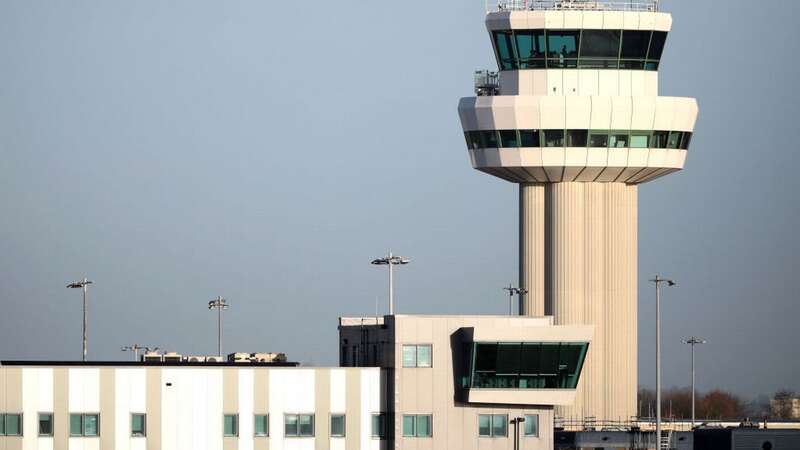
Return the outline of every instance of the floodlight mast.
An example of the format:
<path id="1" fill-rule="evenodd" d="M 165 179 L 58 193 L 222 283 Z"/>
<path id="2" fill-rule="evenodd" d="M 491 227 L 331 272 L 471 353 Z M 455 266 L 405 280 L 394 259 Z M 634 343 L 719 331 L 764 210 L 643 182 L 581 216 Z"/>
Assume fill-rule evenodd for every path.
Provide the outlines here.
<path id="1" fill-rule="evenodd" d="M 85 277 L 82 280 L 68 284 L 66 287 L 72 289 L 82 289 L 83 295 L 83 308 L 82 345 L 82 361 L 86 363 L 87 357 L 87 286 L 94 283 Z"/>
<path id="2" fill-rule="evenodd" d="M 208 302 L 208 310 L 217 309 L 218 313 L 218 355 L 221 359 L 222 355 L 221 347 L 222 333 L 222 324 L 221 319 L 223 310 L 226 310 L 230 307 L 226 300 L 219 295 L 217 298 L 213 300 Z"/>
<path id="3" fill-rule="evenodd" d="M 509 317 L 513 314 L 512 310 L 513 296 L 518 295 L 522 303 L 522 296 L 528 293 L 528 290 L 524 288 L 518 288 L 513 286 L 513 284 L 509 284 L 509 286 L 502 289 L 508 291 L 509 295 Z M 520 302 L 520 306 L 519 310 L 521 316 L 522 306 Z"/>
<path id="4" fill-rule="evenodd" d="M 661 330 L 660 307 L 660 287 L 661 283 L 667 283 L 668 288 L 677 285 L 672 279 L 663 279 L 657 274 L 654 279 L 648 281 L 655 283 L 656 293 L 656 436 L 658 448 L 662 447 L 661 442 L 662 438 L 661 433 L 661 348 Z"/>
<path id="5" fill-rule="evenodd" d="M 691 408 L 691 420 L 692 428 L 694 428 L 696 419 L 695 412 L 695 345 L 704 344 L 708 342 L 701 338 L 693 336 L 687 339 L 684 339 L 680 342 L 687 344 L 691 346 L 691 393 L 692 397 Z"/>
<path id="6" fill-rule="evenodd" d="M 138 355 L 140 350 L 144 350 L 147 353 L 153 352 L 159 350 L 159 347 L 139 346 L 138 344 L 134 344 L 131 346 L 125 346 L 121 347 L 121 351 L 126 352 L 124 351 L 129 351 L 133 352 L 134 356 L 134 361 L 139 361 Z"/>
<path id="7" fill-rule="evenodd" d="M 393 282 L 393 265 L 404 265 L 410 263 L 411 260 L 398 255 L 393 255 L 391 251 L 388 251 L 388 256 L 375 259 L 370 264 L 377 265 L 389 265 L 389 314 L 394 316 Z"/>

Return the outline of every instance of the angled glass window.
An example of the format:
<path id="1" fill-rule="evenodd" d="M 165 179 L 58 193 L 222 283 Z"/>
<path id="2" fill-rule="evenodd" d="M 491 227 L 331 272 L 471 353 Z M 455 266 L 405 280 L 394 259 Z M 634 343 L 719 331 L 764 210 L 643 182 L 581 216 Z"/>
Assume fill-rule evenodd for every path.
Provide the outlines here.
<path id="1" fill-rule="evenodd" d="M 539 135 L 540 134 L 538 130 L 520 130 L 520 141 L 521 147 L 541 147 Z"/>
<path id="2" fill-rule="evenodd" d="M 612 131 L 609 136 L 609 148 L 620 148 L 629 147 L 629 133 L 621 131 Z"/>
<path id="3" fill-rule="evenodd" d="M 608 147 L 608 130 L 591 130 L 589 140 L 589 147 L 595 147 L 604 148 Z"/>
<path id="4" fill-rule="evenodd" d="M 501 70 L 517 70 L 516 57 L 516 53 L 513 39 L 513 35 L 511 31 L 495 31 L 494 34 L 495 47 L 498 58 L 498 64 Z"/>
<path id="5" fill-rule="evenodd" d="M 546 52 L 544 30 L 519 30 L 514 32 L 518 57 L 519 60 L 518 65 L 520 69 L 541 69 L 546 67 L 545 59 L 546 57 Z"/>
<path id="6" fill-rule="evenodd" d="M 566 147 L 587 147 L 587 142 L 588 130 L 567 130 L 567 140 Z"/>
<path id="7" fill-rule="evenodd" d="M 224 426 L 223 435 L 226 437 L 233 437 L 238 436 L 238 414 L 224 414 Z"/>
<path id="8" fill-rule="evenodd" d="M 661 59 L 662 55 L 665 45 L 667 33 L 662 31 L 653 31 L 648 54 L 647 59 L 657 61 Z"/>
<path id="9" fill-rule="evenodd" d="M 495 437 L 503 437 L 507 436 L 508 415 L 493 415 L 492 420 L 492 435 Z"/>
<path id="10" fill-rule="evenodd" d="M 632 131 L 630 139 L 630 148 L 648 148 L 649 143 L 650 131 Z"/>
<path id="11" fill-rule="evenodd" d="M 53 436 L 53 413 L 39 413 L 38 432 L 39 436 Z"/>
<path id="12" fill-rule="evenodd" d="M 486 130 L 481 132 L 482 138 L 483 145 L 484 143 L 484 148 L 498 148 L 498 143 L 497 134 L 495 130 Z"/>
<path id="13" fill-rule="evenodd" d="M 484 148 L 484 145 L 482 141 L 482 136 L 480 131 L 469 131 L 468 133 L 469 139 L 471 143 L 473 149 Z"/>
<path id="14" fill-rule="evenodd" d="M 617 69 L 618 63 L 620 48 L 620 30 L 584 30 L 581 37 L 580 58 L 580 68 Z"/>
<path id="15" fill-rule="evenodd" d="M 682 132 L 675 131 L 671 131 L 668 140 L 667 144 L 667 148 L 672 149 L 677 149 L 680 147 L 680 143 L 682 139 Z"/>
<path id="16" fill-rule="evenodd" d="M 345 437 L 345 432 L 346 428 L 345 423 L 345 414 L 331 414 L 331 422 L 330 433 L 332 437 Z"/>
<path id="17" fill-rule="evenodd" d="M 473 365 L 470 388 L 507 389 L 575 389 L 580 375 L 588 343 L 529 342 L 521 343 L 474 343 L 472 357 Z"/>
<path id="18" fill-rule="evenodd" d="M 145 414 L 141 414 L 133 413 L 131 416 L 131 437 L 146 437 L 146 418 Z"/>
<path id="19" fill-rule="evenodd" d="M 402 364 L 404 368 L 410 368 L 417 367 L 417 353 L 415 345 L 403 345 L 402 350 Z"/>
<path id="20" fill-rule="evenodd" d="M 577 67 L 578 50 L 580 39 L 580 31 L 576 30 L 547 30 L 547 46 L 548 56 L 547 63 L 549 68 L 573 68 Z"/>
<path id="21" fill-rule="evenodd" d="M 539 415 L 525 415 L 524 428 L 524 435 L 527 437 L 538 437 L 539 433 Z"/>
<path id="22" fill-rule="evenodd" d="M 683 137 L 680 144 L 680 149 L 683 149 L 688 150 L 690 143 L 692 135 L 692 133 L 690 132 L 683 132 Z"/>
<path id="23" fill-rule="evenodd" d="M 478 429 L 480 437 L 491 437 L 491 433 L 492 429 L 491 425 L 492 415 L 480 414 L 478 417 Z"/>
<path id="24" fill-rule="evenodd" d="M 504 148 L 512 148 L 519 147 L 519 139 L 516 130 L 499 130 L 500 142 L 500 146 Z"/>
<path id="25" fill-rule="evenodd" d="M 258 414 L 254 416 L 254 435 L 258 437 L 262 437 L 269 436 L 269 417 L 267 414 L 259 415 Z"/>
<path id="26" fill-rule="evenodd" d="M 564 147 L 564 130 L 544 130 L 544 147 Z"/>
<path id="27" fill-rule="evenodd" d="M 669 135 L 669 131 L 654 131 L 653 134 L 651 144 L 651 148 L 666 149 Z"/>
<path id="28" fill-rule="evenodd" d="M 636 60 L 643 60 L 647 58 L 647 53 L 651 35 L 651 31 L 625 30 L 622 33 L 621 55 L 620 53 L 621 59 Z"/>

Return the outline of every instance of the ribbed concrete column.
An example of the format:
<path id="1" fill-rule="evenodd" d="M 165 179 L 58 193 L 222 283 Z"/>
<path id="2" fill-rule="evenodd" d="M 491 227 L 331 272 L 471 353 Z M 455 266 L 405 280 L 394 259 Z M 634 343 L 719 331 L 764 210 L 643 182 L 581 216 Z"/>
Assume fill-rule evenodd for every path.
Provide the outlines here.
<path id="1" fill-rule="evenodd" d="M 543 184 L 519 184 L 519 286 L 526 289 L 528 293 L 520 297 L 519 311 L 520 315 L 537 316 L 544 316 L 544 272 L 545 268 L 544 249 L 545 209 L 545 188 Z"/>
<path id="2" fill-rule="evenodd" d="M 556 408 L 556 414 L 565 418 L 594 417 L 599 420 L 615 420 L 628 419 L 636 413 L 637 369 L 636 339 L 637 221 L 637 187 L 619 183 L 554 183 L 545 186 L 545 230 L 545 314 L 553 315 L 556 324 L 590 324 L 595 326 L 594 338 L 586 359 L 574 406 Z"/>

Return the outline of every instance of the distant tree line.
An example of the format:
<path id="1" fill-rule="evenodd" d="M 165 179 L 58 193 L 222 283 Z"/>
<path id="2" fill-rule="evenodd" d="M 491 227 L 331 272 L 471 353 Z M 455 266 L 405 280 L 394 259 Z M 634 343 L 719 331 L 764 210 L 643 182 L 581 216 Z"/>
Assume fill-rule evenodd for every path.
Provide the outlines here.
<path id="1" fill-rule="evenodd" d="M 709 420 L 741 420 L 748 417 L 754 420 L 773 419 L 790 419 L 791 409 L 785 408 L 771 411 L 769 399 L 761 398 L 751 401 L 747 401 L 735 394 L 722 390 L 717 389 L 705 392 L 696 391 L 696 417 L 698 421 Z M 674 419 L 691 419 L 691 388 L 671 388 L 662 390 L 662 417 Z M 654 390 L 641 388 L 638 395 L 639 417 L 655 417 L 655 410 L 656 396 Z M 785 389 L 776 393 L 774 399 L 798 397 L 793 391 Z"/>

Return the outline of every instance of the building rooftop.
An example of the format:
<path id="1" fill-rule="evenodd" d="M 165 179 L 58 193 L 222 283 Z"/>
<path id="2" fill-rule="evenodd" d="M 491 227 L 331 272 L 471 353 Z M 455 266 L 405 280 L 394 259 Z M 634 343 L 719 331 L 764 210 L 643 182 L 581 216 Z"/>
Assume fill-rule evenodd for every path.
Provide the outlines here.
<path id="1" fill-rule="evenodd" d="M 296 362 L 233 362 L 229 361 L 219 362 L 199 362 L 177 361 L 81 361 L 55 360 L 1 360 L 0 366 L 30 366 L 65 367 L 138 367 L 142 366 L 147 367 L 163 367 L 167 366 L 174 367 L 298 367 L 300 364 Z"/>
<path id="2" fill-rule="evenodd" d="M 486 0 L 486 11 L 544 11 L 548 10 L 563 11 L 629 11 L 652 12 L 658 11 L 658 0 L 607 1 L 605 0 Z"/>

